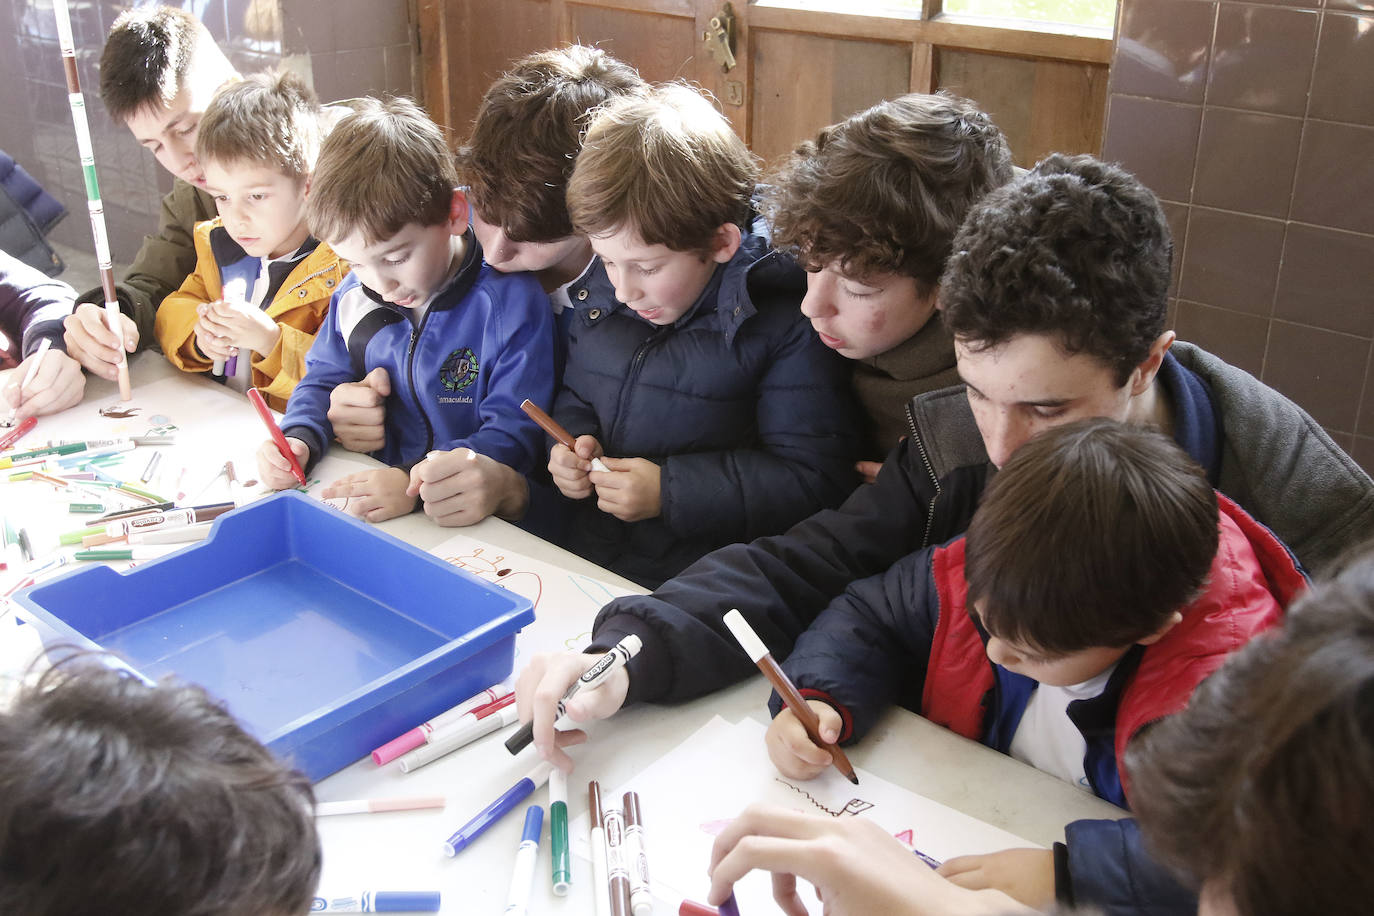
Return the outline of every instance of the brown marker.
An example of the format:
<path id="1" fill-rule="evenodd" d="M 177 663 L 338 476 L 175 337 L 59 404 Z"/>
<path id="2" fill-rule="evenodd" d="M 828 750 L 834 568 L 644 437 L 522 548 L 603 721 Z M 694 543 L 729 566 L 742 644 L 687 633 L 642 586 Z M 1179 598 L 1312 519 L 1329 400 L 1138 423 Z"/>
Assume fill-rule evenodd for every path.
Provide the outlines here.
<path id="1" fill-rule="evenodd" d="M 787 706 L 797 717 L 813 742 L 831 753 L 834 766 L 854 785 L 859 785 L 853 768 L 846 755 L 838 746 L 822 740 L 819 733 L 819 718 L 769 652 L 766 646 L 738 610 L 734 609 L 724 614 L 724 622 L 746 652 L 773 685 Z"/>
<path id="2" fill-rule="evenodd" d="M 527 398 L 521 404 L 521 409 L 543 429 L 551 437 L 571 451 L 575 451 L 575 439 L 571 434 L 548 414 Z M 593 458 L 591 462 L 592 470 L 603 471 L 609 470 L 599 458 Z"/>

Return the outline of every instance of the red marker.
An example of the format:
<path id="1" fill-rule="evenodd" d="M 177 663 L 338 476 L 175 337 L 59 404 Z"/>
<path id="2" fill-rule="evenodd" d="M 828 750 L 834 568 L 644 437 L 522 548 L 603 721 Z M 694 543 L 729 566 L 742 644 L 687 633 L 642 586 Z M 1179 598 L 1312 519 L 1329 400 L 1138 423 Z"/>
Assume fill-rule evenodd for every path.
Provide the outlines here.
<path id="1" fill-rule="evenodd" d="M 13 429 L 0 438 L 0 449 L 8 449 L 21 438 L 36 426 L 37 420 L 36 416 L 28 416 Z"/>
<path id="2" fill-rule="evenodd" d="M 247 392 L 248 398 L 255 408 L 270 434 L 280 453 L 288 460 L 293 475 L 302 486 L 306 485 L 307 479 L 294 453 L 259 392 L 256 388 L 249 388 Z"/>

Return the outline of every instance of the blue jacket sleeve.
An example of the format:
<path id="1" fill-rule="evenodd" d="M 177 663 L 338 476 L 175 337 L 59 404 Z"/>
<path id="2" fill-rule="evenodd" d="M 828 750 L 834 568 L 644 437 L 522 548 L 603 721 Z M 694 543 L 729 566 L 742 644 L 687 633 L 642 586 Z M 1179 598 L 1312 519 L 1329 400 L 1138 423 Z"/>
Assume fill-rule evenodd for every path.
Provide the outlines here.
<path id="1" fill-rule="evenodd" d="M 794 309 L 787 310 L 793 319 L 779 330 L 757 392 L 755 416 L 757 447 L 677 454 L 668 458 L 662 472 L 662 517 L 676 535 L 688 537 L 710 532 L 737 542 L 782 531 L 822 508 L 837 506 L 859 483 L 853 467 L 858 454 L 860 437 L 845 361 L 819 343 L 806 318 Z"/>
<path id="2" fill-rule="evenodd" d="M 333 439 L 332 425 L 327 417 L 332 389 L 343 383 L 356 381 L 347 348 L 336 319 L 337 292 L 331 299 L 330 307 L 311 347 L 306 356 L 304 376 L 290 395 L 282 423 L 283 434 L 303 440 L 310 449 L 307 471 L 324 455 Z"/>
<path id="3" fill-rule="evenodd" d="M 757 671 L 721 621 L 725 612 L 737 607 L 779 660 L 787 657 L 796 639 L 853 580 L 877 574 L 922 545 L 932 504 L 940 491 L 907 439 L 888 458 L 875 483 L 859 487 L 838 510 L 822 510 L 783 534 L 714 550 L 649 595 L 620 597 L 604 607 L 594 622 L 595 646 L 607 649 L 630 632 L 640 636 L 645 646 L 630 664 L 629 701 L 674 701 L 694 698 L 746 678 Z"/>
<path id="4" fill-rule="evenodd" d="M 1193 916 L 1197 910 L 1197 895 L 1184 887 L 1159 863 L 1149 856 L 1135 819 L 1127 818 L 1119 820 L 1082 820 L 1066 825 L 1066 858 L 1056 870 L 1057 896 L 1061 903 L 1099 907 L 1109 916 Z"/>
<path id="5" fill-rule="evenodd" d="M 931 548 L 903 557 L 886 572 L 854 583 L 801 635 L 783 667 L 803 694 L 822 699 L 834 706 L 845 722 L 839 740 L 844 744 L 861 738 L 890 704 L 915 700 L 917 710 L 930 654 L 938 607 L 931 566 Z M 769 703 L 775 716 L 783 705 L 775 692 Z"/>
<path id="6" fill-rule="evenodd" d="M 518 406 L 527 398 L 538 404 L 547 404 L 553 397 L 553 319 L 547 297 L 535 283 L 502 285 L 503 297 L 491 303 L 483 347 L 491 368 L 479 405 L 481 424 L 472 434 L 435 445 L 444 449 L 467 447 L 526 475 L 536 467 L 542 452 L 543 432 Z"/>
<path id="7" fill-rule="evenodd" d="M 51 278 L 24 262 L 0 250 L 0 328 L 9 342 L 5 349 L 17 362 L 34 352 L 44 338 L 50 339 L 55 349 L 65 350 L 63 335 L 63 319 L 72 313 L 76 292 L 65 282 Z"/>

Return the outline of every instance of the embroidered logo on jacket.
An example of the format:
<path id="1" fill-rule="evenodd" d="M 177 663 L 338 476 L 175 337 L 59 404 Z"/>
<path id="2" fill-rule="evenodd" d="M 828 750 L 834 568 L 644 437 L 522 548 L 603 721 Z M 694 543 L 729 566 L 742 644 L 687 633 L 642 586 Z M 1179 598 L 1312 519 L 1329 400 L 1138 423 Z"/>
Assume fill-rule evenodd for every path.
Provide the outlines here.
<path id="1" fill-rule="evenodd" d="M 476 380 L 479 368 L 478 360 L 470 348 L 463 348 L 452 351 L 439 369 L 439 380 L 444 390 L 450 392 L 456 392 L 464 390 Z"/>

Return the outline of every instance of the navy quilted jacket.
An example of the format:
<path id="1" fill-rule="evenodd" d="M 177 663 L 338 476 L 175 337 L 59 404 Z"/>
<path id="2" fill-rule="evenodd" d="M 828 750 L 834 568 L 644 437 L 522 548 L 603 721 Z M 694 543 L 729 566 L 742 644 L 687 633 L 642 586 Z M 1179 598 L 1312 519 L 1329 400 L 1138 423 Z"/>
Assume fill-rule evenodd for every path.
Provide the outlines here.
<path id="1" fill-rule="evenodd" d="M 838 505 L 858 483 L 853 470 L 860 440 L 846 361 L 820 343 L 798 306 L 805 289 L 804 274 L 791 258 L 773 251 L 758 225 L 729 262 L 720 266 L 695 304 L 674 325 L 657 328 L 618 302 L 603 266 L 598 261 L 570 293 L 576 306 L 563 385 L 552 413 L 574 435 L 596 435 L 608 456 L 647 458 L 662 467 L 662 514 L 656 518 L 627 524 L 597 509 L 595 498 L 561 501 L 566 525 L 559 539 L 563 546 L 646 586 L 654 587 L 715 547 L 782 531 L 822 508 Z"/>

